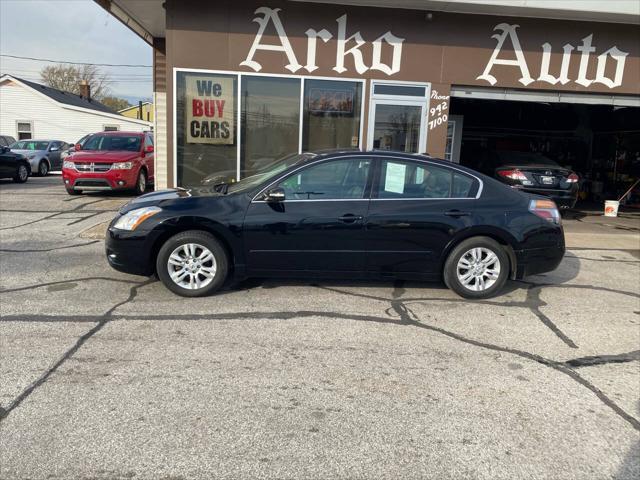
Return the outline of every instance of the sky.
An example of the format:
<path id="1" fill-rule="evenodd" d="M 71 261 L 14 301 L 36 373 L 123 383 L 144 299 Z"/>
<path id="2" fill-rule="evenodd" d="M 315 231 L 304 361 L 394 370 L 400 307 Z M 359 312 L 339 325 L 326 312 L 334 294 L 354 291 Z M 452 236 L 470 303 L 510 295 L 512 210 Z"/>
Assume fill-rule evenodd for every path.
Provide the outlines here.
<path id="1" fill-rule="evenodd" d="M 91 0 L 0 0 L 0 54 L 66 61 L 96 63 L 152 65 L 152 47 Z M 152 68 L 101 67 L 112 77 L 111 94 L 135 103 L 139 100 L 150 99 L 152 95 Z M 0 74 L 8 73 L 29 80 L 40 82 L 39 70 L 52 63 L 0 57 Z"/>

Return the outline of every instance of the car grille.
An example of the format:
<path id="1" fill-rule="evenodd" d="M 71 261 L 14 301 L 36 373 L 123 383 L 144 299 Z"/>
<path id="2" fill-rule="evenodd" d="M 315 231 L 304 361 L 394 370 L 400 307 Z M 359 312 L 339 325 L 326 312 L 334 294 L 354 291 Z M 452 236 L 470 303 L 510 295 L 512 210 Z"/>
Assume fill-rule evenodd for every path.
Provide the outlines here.
<path id="1" fill-rule="evenodd" d="M 110 184 L 106 180 L 100 179 L 77 179 L 74 185 L 76 187 L 110 187 Z"/>
<path id="2" fill-rule="evenodd" d="M 76 170 L 80 172 L 84 172 L 103 173 L 111 170 L 112 164 L 110 163 L 95 163 L 76 163 L 75 166 Z"/>

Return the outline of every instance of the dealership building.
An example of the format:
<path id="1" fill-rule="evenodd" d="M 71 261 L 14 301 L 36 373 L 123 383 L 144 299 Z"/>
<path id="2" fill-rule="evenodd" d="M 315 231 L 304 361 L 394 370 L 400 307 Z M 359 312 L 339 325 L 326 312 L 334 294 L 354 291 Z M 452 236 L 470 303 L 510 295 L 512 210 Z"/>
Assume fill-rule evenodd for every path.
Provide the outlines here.
<path id="1" fill-rule="evenodd" d="M 580 173 L 585 197 L 597 200 L 625 189 L 640 175 L 640 2 L 559 0 L 552 2 L 474 0 L 366 0 L 310 2 L 302 1 L 94 0 L 153 46 L 156 149 L 156 179 L 158 187 L 195 186 L 216 178 L 238 179 L 254 174 L 282 156 L 303 151 L 341 148 L 382 149 L 429 154 L 476 168 L 494 152 L 505 151 L 537 152 Z"/>

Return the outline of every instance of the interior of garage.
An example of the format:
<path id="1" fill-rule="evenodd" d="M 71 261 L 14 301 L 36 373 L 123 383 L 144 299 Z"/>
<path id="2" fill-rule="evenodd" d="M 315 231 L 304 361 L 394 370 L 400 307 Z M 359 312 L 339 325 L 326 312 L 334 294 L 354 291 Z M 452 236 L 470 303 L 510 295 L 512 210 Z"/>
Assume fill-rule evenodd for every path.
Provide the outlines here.
<path id="1" fill-rule="evenodd" d="M 576 172 L 580 178 L 580 191 L 578 207 L 600 206 L 603 200 L 617 200 L 640 178 L 640 107 L 625 106 L 498 100 L 463 98 L 451 97 L 450 119 L 456 119 L 455 133 L 450 122 L 450 138 L 458 134 L 459 149 L 454 149 L 454 160 L 475 169 L 489 152 L 503 150 L 533 152 L 541 154 Z M 640 208 L 640 187 L 637 186 L 622 204 L 629 208 Z"/>

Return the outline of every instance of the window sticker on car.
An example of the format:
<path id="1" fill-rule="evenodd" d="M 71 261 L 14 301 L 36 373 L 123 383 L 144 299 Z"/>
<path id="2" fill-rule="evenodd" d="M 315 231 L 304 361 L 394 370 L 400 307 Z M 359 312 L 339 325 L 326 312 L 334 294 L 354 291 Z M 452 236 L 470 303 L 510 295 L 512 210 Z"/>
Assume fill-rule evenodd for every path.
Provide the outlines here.
<path id="1" fill-rule="evenodd" d="M 384 190 L 388 192 L 398 193 L 402 194 L 404 192 L 406 169 L 406 165 L 402 164 L 388 162 L 387 165 L 385 179 L 385 185 Z"/>

